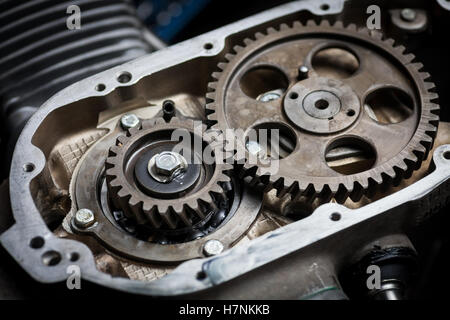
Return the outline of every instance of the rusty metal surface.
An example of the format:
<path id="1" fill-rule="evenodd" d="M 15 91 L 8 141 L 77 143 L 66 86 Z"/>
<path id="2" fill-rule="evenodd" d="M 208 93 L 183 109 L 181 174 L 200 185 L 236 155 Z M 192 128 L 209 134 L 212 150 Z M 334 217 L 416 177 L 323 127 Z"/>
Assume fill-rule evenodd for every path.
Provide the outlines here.
<path id="1" fill-rule="evenodd" d="M 392 39 L 383 39 L 381 34 L 362 29 L 358 31 L 354 25 L 345 27 L 339 22 L 332 26 L 326 20 L 319 25 L 310 20 L 306 25 L 296 22 L 291 26 L 281 25 L 279 29 L 269 28 L 265 34 L 257 33 L 254 39 L 245 39 L 245 46 L 236 46 L 233 51 L 226 55 L 226 62 L 219 63 L 220 72 L 213 73 L 214 82 L 209 84 L 210 91 L 207 95 L 209 112 L 208 119 L 214 124 L 212 128 L 223 130 L 261 127 L 265 123 L 276 123 L 293 134 L 295 149 L 287 156 L 278 160 L 277 171 L 267 173 L 263 164 L 245 162 L 244 167 L 248 176 L 255 176 L 252 183 L 261 183 L 267 186 L 266 190 L 277 189 L 281 195 L 291 193 L 293 200 L 303 196 L 312 199 L 319 197 L 324 203 L 334 197 L 338 202 L 344 202 L 349 196 L 356 202 L 365 194 L 373 195 L 375 191 L 400 182 L 403 178 L 409 178 L 427 156 L 437 130 L 439 107 L 436 103 L 437 94 L 432 92 L 435 85 L 428 80 L 429 74 L 422 72 L 422 64 L 415 62 L 413 55 L 404 53 L 405 47 L 395 46 Z M 348 117 L 340 112 L 325 119 L 305 120 L 305 114 L 292 117 L 295 107 L 290 99 L 303 96 L 305 90 L 315 94 L 321 89 L 341 100 L 343 111 L 357 103 Z M 360 112 L 360 108 L 367 108 L 367 104 L 359 106 L 373 93 L 388 88 L 396 88 L 407 94 L 412 100 L 412 113 L 402 121 L 398 121 L 398 115 L 388 115 L 388 125 L 382 117 L 374 119 L 376 112 Z M 265 103 L 251 96 L 252 90 L 260 84 L 254 80 L 250 89 L 244 81 L 247 74 L 260 67 L 280 71 L 288 81 L 284 96 Z M 326 155 L 330 148 L 339 147 L 350 145 L 368 149 L 374 163 L 355 172 L 341 174 L 327 162 Z M 316 71 L 313 61 L 315 54 L 325 48 L 342 48 L 356 56 L 360 67 L 351 75 L 346 74 L 348 65 L 339 79 L 329 70 Z M 310 69 L 310 79 L 298 81 L 298 69 L 302 64 Z M 314 81 L 312 92 L 305 83 Z M 327 87 L 333 87 L 332 93 Z M 334 62 L 340 57 L 334 57 Z"/>

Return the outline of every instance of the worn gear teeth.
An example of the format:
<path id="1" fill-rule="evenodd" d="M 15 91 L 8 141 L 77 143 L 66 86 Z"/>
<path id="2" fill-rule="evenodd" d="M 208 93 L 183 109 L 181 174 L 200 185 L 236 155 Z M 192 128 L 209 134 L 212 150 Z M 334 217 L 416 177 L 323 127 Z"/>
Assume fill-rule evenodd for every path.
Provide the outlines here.
<path id="1" fill-rule="evenodd" d="M 266 37 L 285 32 L 292 34 L 292 29 L 302 33 L 307 33 L 309 29 L 314 30 L 321 28 L 331 31 L 336 30 L 346 30 L 350 33 L 355 32 L 361 37 L 366 37 L 371 40 L 379 43 L 381 47 L 390 50 L 392 54 L 405 64 L 407 68 L 417 73 L 422 81 L 422 117 L 414 138 L 414 146 L 399 155 L 398 161 L 392 161 L 381 166 L 374 176 L 360 174 L 358 180 L 343 176 L 340 183 L 330 183 L 325 188 L 322 184 L 305 181 L 294 181 L 285 177 L 260 175 L 261 171 L 254 165 L 250 165 L 246 162 L 238 165 L 240 176 L 253 185 L 264 184 L 266 193 L 275 188 L 279 197 L 290 194 L 292 199 L 306 198 L 312 201 L 318 197 L 324 200 L 334 197 L 337 202 L 342 203 L 349 197 L 356 202 L 360 200 L 363 195 L 373 195 L 374 191 L 385 188 L 390 185 L 397 185 L 404 179 L 411 176 L 412 172 L 418 169 L 432 147 L 437 131 L 440 108 L 438 104 L 438 96 L 433 83 L 429 81 L 430 75 L 423 71 L 423 65 L 415 61 L 415 56 L 410 53 L 405 53 L 405 46 L 397 45 L 393 39 L 387 38 L 380 32 L 371 32 L 364 28 L 358 30 L 354 23 L 346 26 L 339 19 L 333 23 L 323 20 L 319 25 L 313 20 L 308 20 L 305 24 L 299 21 L 295 21 L 289 26 L 285 24 L 275 27 L 270 27 L 265 30 L 266 33 L 257 32 L 253 39 L 248 38 L 243 41 L 244 46 L 252 49 L 257 47 L 258 43 Z M 227 128 L 225 123 L 221 123 L 218 113 L 219 107 L 217 97 L 217 85 L 211 83 L 208 88 L 206 111 L 209 125 L 212 129 L 221 130 Z M 229 64 L 234 61 L 245 48 L 240 46 L 234 48 L 232 53 L 225 56 L 225 62 L 221 62 L 218 66 L 219 72 L 213 73 L 214 83 L 219 82 L 223 74 L 227 69 Z"/>
<path id="2" fill-rule="evenodd" d="M 211 210 L 217 210 L 216 201 L 226 198 L 226 191 L 221 186 L 231 181 L 228 173 L 234 166 L 223 162 L 222 159 L 218 159 L 211 180 L 196 192 L 183 198 L 170 200 L 153 198 L 143 194 L 127 181 L 123 172 L 123 165 L 125 149 L 133 143 L 134 136 L 144 130 L 150 132 L 162 130 L 182 128 L 194 132 L 194 120 L 184 120 L 174 117 L 167 124 L 163 118 L 157 118 L 143 121 L 141 126 L 133 130 L 128 130 L 128 136 L 122 135 L 117 138 L 116 145 L 110 148 L 106 162 L 106 178 L 109 195 L 114 205 L 124 211 L 125 215 L 134 218 L 138 224 L 146 224 L 156 229 L 173 229 L 192 226 L 193 222 L 204 219 Z M 214 148 L 220 147 L 221 136 L 220 132 L 213 134 L 204 134 L 203 139 Z M 202 125 L 203 133 L 206 129 L 206 125 Z"/>

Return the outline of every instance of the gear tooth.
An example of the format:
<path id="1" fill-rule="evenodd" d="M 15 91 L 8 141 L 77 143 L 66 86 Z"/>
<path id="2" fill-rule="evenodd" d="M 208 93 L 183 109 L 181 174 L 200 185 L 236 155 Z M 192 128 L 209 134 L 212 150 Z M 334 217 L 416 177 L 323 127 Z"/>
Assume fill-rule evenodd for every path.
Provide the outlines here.
<path id="1" fill-rule="evenodd" d="M 225 192 L 222 187 L 218 184 L 214 184 L 216 185 L 211 186 L 211 192 L 215 194 L 223 194 Z"/>
<path id="2" fill-rule="evenodd" d="M 228 174 L 222 173 L 219 178 L 220 178 L 221 183 L 222 182 L 230 182 L 231 180 L 230 176 L 226 175 Z M 225 164 L 224 167 L 223 171 L 228 170 L 232 170 L 233 166 L 230 164 Z"/>
<path id="3" fill-rule="evenodd" d="M 410 53 L 405 55 L 404 54 L 404 59 L 406 64 L 410 63 L 416 59 L 414 58 L 416 58 L 414 54 Z"/>
<path id="4" fill-rule="evenodd" d="M 388 45 L 389 46 L 393 47 L 395 45 L 395 41 L 391 38 L 388 38 L 384 40 L 384 43 Z"/>
<path id="5" fill-rule="evenodd" d="M 284 23 L 280 25 L 280 31 L 285 31 L 290 29 L 288 25 L 285 23 Z M 276 30 L 275 31 L 276 33 Z"/>
<path id="6" fill-rule="evenodd" d="M 299 28 L 303 27 L 303 24 L 299 21 L 294 21 L 293 24 L 293 28 Z"/>
<path id="7" fill-rule="evenodd" d="M 222 73 L 220 72 L 213 72 L 212 74 L 212 78 L 215 78 L 213 79 L 219 80 L 220 77 Z"/>
<path id="8" fill-rule="evenodd" d="M 358 181 L 360 185 L 361 185 L 363 189 L 368 189 L 369 185 L 369 182 L 367 178 L 366 177 L 362 178 L 362 179 Z"/>
<path id="9" fill-rule="evenodd" d="M 420 72 L 424 67 L 424 65 L 422 63 L 418 62 L 414 63 L 409 64 L 415 69 Z"/>
<path id="10" fill-rule="evenodd" d="M 209 91 L 215 91 L 217 88 L 217 82 L 209 82 L 207 86 Z M 209 92 L 208 91 L 207 96 L 209 95 L 208 99 L 209 97 L 210 99 L 211 95 L 209 94 L 213 93 L 212 95 L 212 99 L 213 97 L 214 99 L 214 92 Z"/>
<path id="11" fill-rule="evenodd" d="M 431 78 L 431 75 L 427 72 L 420 72 L 420 75 L 423 81 L 425 81 Z"/>
<path id="12" fill-rule="evenodd" d="M 146 130 L 152 128 L 154 124 L 154 122 L 150 121 L 143 121 L 141 125 L 142 129 L 142 130 Z"/>
<path id="13" fill-rule="evenodd" d="M 180 201 L 179 203 L 174 204 L 171 206 L 172 210 L 176 211 L 175 212 L 175 213 L 180 214 L 183 210 L 183 205 Z"/>
<path id="14" fill-rule="evenodd" d="M 275 28 L 271 27 L 270 26 L 267 30 L 267 34 L 273 34 L 278 32 Z"/>
<path id="15" fill-rule="evenodd" d="M 166 124 L 165 120 L 162 118 L 156 118 L 155 121 L 155 125 L 162 126 Z M 171 122 L 174 121 L 175 117 L 174 116 L 171 120 Z"/>
<path id="16" fill-rule="evenodd" d="M 441 108 L 438 104 L 434 103 L 428 103 L 428 109 L 430 110 L 430 114 L 432 114 L 438 117 L 438 121 L 439 119 L 439 113 L 441 109 Z"/>
<path id="17" fill-rule="evenodd" d="M 219 64 L 218 62 L 218 68 L 223 71 L 224 70 L 225 70 L 228 65 L 228 64 L 224 62 L 220 62 Z"/>
<path id="18" fill-rule="evenodd" d="M 163 220 L 155 205 L 148 210 L 143 210 L 148 222 L 156 229 L 160 229 L 161 228 L 163 224 Z"/>
<path id="19" fill-rule="evenodd" d="M 379 41 L 382 41 L 383 37 L 383 34 L 382 33 L 375 30 L 372 30 L 372 32 L 370 32 L 370 35 L 375 39 Z"/>
<path id="20" fill-rule="evenodd" d="M 334 183 L 329 183 L 328 186 L 330 192 L 334 194 L 336 194 L 339 188 L 340 184 Z"/>
<path id="21" fill-rule="evenodd" d="M 392 179 L 394 179 L 396 175 L 396 174 L 393 168 L 389 167 L 385 168 L 385 169 L 384 173 Z"/>
<path id="22" fill-rule="evenodd" d="M 215 113 L 215 105 L 214 101 L 209 101 L 208 103 L 207 101 L 206 107 L 206 111 L 205 111 L 207 116 L 207 118 L 210 114 Z"/>
<path id="23" fill-rule="evenodd" d="M 356 31 L 360 33 L 364 33 L 368 34 L 367 29 L 363 28 L 362 28 L 358 30 L 356 24 L 352 23 L 348 25 L 347 28 L 350 31 L 356 32 Z"/>
<path id="24" fill-rule="evenodd" d="M 196 199 L 195 204 L 189 205 L 188 204 L 189 212 L 193 215 L 201 219 L 203 219 L 206 217 L 207 213 L 203 211 L 202 207 L 200 205 Z M 196 209 L 191 209 L 194 208 Z"/>
<path id="25" fill-rule="evenodd" d="M 178 216 L 176 215 L 167 207 L 167 210 L 163 212 L 160 211 L 161 217 L 165 224 L 171 229 L 176 229 L 178 224 Z"/>
<path id="26" fill-rule="evenodd" d="M 426 90 L 431 90 L 436 88 L 435 84 L 432 82 L 424 82 L 424 87 L 425 85 Z"/>
<path id="27" fill-rule="evenodd" d="M 139 132 L 140 130 L 140 124 L 139 126 L 133 127 L 128 130 L 128 133 L 129 135 L 133 135 Z"/>
<path id="28" fill-rule="evenodd" d="M 243 47 L 239 45 L 235 45 L 233 48 L 234 52 L 237 53 L 242 52 L 240 51 L 244 50 L 244 47 Z"/>
<path id="29" fill-rule="evenodd" d="M 286 193 L 287 193 L 291 194 L 292 198 L 297 196 L 301 191 L 299 185 L 300 184 L 296 181 L 294 181 L 289 187 L 285 188 L 286 191 L 281 194 L 280 193 L 280 197 L 284 197 Z"/>
<path id="30" fill-rule="evenodd" d="M 122 135 L 120 136 L 118 136 L 116 143 L 117 146 L 120 146 L 124 144 L 128 141 L 128 138 L 126 136 Z M 121 150 L 119 149 L 114 149 L 117 150 Z"/>
<path id="31" fill-rule="evenodd" d="M 383 176 L 382 178 L 381 174 L 377 174 L 373 175 L 370 179 L 372 179 L 377 185 L 381 185 L 383 182 Z"/>
<path id="32" fill-rule="evenodd" d="M 439 95 L 438 94 L 433 92 L 429 92 L 425 97 L 431 102 L 437 102 L 439 98 Z"/>
<path id="33" fill-rule="evenodd" d="M 129 190 L 127 190 L 122 187 L 117 193 L 118 197 L 124 198 L 130 196 L 129 192 L 127 191 Z"/>
<path id="34" fill-rule="evenodd" d="M 214 101 L 215 95 L 215 93 L 213 92 L 209 92 L 206 94 L 206 98 L 210 100 L 208 101 Z M 209 87 L 215 89 L 217 85 L 217 83 L 211 83 L 209 84 L 213 86 Z"/>
<path id="35" fill-rule="evenodd" d="M 399 45 L 394 48 L 399 54 L 404 55 L 404 53 L 406 49 L 403 45 Z"/>
<path id="36" fill-rule="evenodd" d="M 405 166 L 405 169 L 402 168 L 398 166 L 394 166 L 393 168 L 395 172 L 395 177 L 393 180 L 393 184 L 394 186 L 398 186 L 401 180 L 403 180 L 405 171 L 407 169 L 406 164 L 402 163 L 399 163 L 403 166 Z"/>
<path id="37" fill-rule="evenodd" d="M 258 40 L 264 38 L 265 36 L 263 33 L 259 32 L 258 31 L 255 35 L 255 39 Z"/>
<path id="38" fill-rule="evenodd" d="M 313 27 L 317 26 L 316 22 L 313 20 L 309 20 L 306 22 L 306 26 L 309 27 Z"/>
<path id="39" fill-rule="evenodd" d="M 234 59 L 235 55 L 235 54 L 230 53 L 226 53 L 224 57 L 227 62 L 230 62 Z"/>
<path id="40" fill-rule="evenodd" d="M 321 21 L 320 24 L 321 27 L 325 27 L 327 28 L 331 26 L 329 20 L 324 19 L 324 20 Z"/>
<path id="41" fill-rule="evenodd" d="M 116 177 L 115 177 L 110 180 L 112 181 L 109 181 L 110 186 L 113 188 L 121 187 L 120 180 Z"/>
<path id="42" fill-rule="evenodd" d="M 254 41 L 249 38 L 245 38 L 244 40 L 244 44 L 247 46 L 251 45 L 253 42 Z"/>
<path id="43" fill-rule="evenodd" d="M 275 189 L 277 190 L 277 194 L 279 197 L 279 192 L 285 188 L 285 182 L 283 177 L 279 177 L 275 182 L 269 184 L 271 185 L 271 189 Z"/>
<path id="44" fill-rule="evenodd" d="M 337 20 L 334 24 L 333 26 L 334 28 L 343 29 L 344 27 L 344 25 L 342 21 L 341 20 Z"/>
<path id="45" fill-rule="evenodd" d="M 190 227 L 192 226 L 192 222 L 187 211 L 181 210 L 184 208 L 181 208 L 180 212 L 178 214 L 179 217 L 185 226 Z"/>
<path id="46" fill-rule="evenodd" d="M 415 147 L 416 151 L 420 153 L 421 155 L 422 153 L 422 158 L 424 158 L 427 152 L 427 150 L 423 145 L 419 144 L 416 146 Z"/>

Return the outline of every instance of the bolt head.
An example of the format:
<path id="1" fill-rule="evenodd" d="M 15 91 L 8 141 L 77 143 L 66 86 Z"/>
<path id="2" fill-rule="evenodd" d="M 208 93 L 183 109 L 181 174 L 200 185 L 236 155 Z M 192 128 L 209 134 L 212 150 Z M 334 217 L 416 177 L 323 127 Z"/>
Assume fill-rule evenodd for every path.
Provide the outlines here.
<path id="1" fill-rule="evenodd" d="M 123 129 L 127 130 L 134 127 L 138 126 L 140 122 L 140 119 L 134 114 L 126 114 L 122 116 L 120 122 Z"/>
<path id="2" fill-rule="evenodd" d="M 309 70 L 309 68 L 307 66 L 303 65 L 298 68 L 298 76 L 299 80 L 303 80 L 307 78 L 308 78 Z"/>
<path id="3" fill-rule="evenodd" d="M 277 89 L 279 90 L 275 90 L 264 93 L 257 97 L 257 100 L 263 102 L 268 102 L 279 99 L 282 95 L 283 94 L 283 90 L 281 89 Z"/>
<path id="4" fill-rule="evenodd" d="M 310 69 L 306 66 L 303 65 L 299 67 L 299 72 L 302 74 L 308 74 L 309 70 Z"/>
<path id="5" fill-rule="evenodd" d="M 95 222 L 95 216 L 93 212 L 89 209 L 81 209 L 76 212 L 76 213 L 74 217 L 74 222 L 76 226 L 83 229 L 92 226 Z"/>
<path id="6" fill-rule="evenodd" d="M 223 252 L 224 248 L 223 244 L 218 240 L 208 240 L 204 245 L 203 250 L 205 255 L 208 256 L 212 256 L 217 255 Z"/>
<path id="7" fill-rule="evenodd" d="M 174 152 L 169 152 L 165 151 L 167 152 L 163 152 L 156 156 L 155 163 L 156 172 L 162 175 L 171 177 L 175 172 L 186 169 L 186 163 L 182 156 Z"/>
<path id="8" fill-rule="evenodd" d="M 416 11 L 412 9 L 408 8 L 406 8 L 401 11 L 401 18 L 406 21 L 409 22 L 411 22 L 415 20 L 417 15 Z"/>

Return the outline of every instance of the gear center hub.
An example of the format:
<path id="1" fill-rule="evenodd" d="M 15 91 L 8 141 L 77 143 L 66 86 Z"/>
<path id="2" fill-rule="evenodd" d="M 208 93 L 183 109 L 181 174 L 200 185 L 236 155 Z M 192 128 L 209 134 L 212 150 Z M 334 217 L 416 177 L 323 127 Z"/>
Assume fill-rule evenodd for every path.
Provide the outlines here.
<path id="1" fill-rule="evenodd" d="M 350 87 L 339 80 L 319 77 L 320 78 L 312 78 L 298 82 L 288 92 L 285 97 L 284 104 L 284 110 L 290 121 L 300 128 L 309 132 L 322 134 L 335 133 L 344 130 L 353 124 L 357 119 L 361 109 L 359 100 L 357 96 Z"/>

